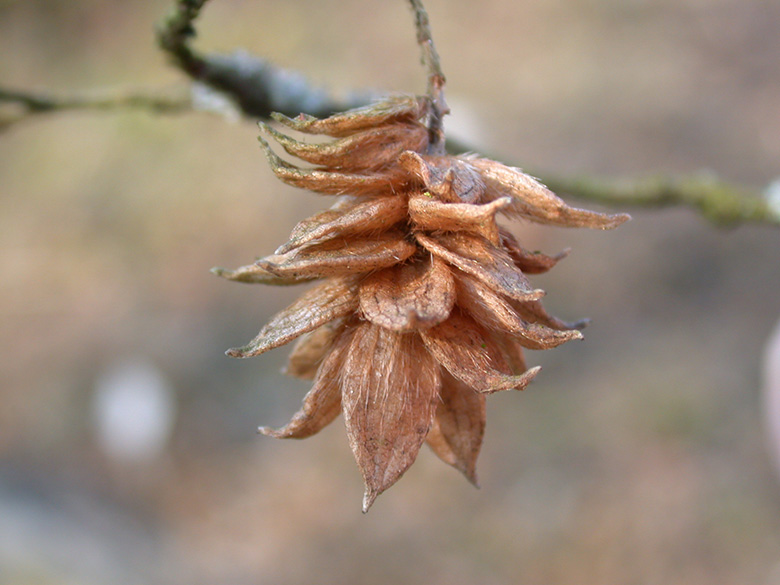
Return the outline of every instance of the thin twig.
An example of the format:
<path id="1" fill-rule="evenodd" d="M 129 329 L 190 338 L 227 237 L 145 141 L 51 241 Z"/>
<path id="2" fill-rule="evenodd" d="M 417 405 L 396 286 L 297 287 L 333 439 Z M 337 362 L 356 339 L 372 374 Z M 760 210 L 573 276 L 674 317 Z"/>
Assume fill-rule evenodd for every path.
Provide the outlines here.
<path id="1" fill-rule="evenodd" d="M 780 209 L 770 201 L 766 195 L 757 190 L 724 182 L 711 173 L 676 177 L 657 176 L 640 179 L 609 179 L 584 176 L 568 177 L 546 175 L 541 179 L 552 190 L 560 195 L 566 195 L 612 207 L 640 207 L 645 208 L 688 207 L 696 210 L 704 218 L 719 227 L 729 227 L 746 223 L 759 224 L 780 227 Z"/>
<path id="2" fill-rule="evenodd" d="M 173 63 L 193 79 L 220 91 L 233 100 L 245 115 L 254 118 L 268 118 L 272 110 L 292 117 L 302 112 L 319 117 L 368 103 L 378 96 L 364 92 L 348 100 L 338 101 L 308 83 L 302 75 L 278 68 L 258 58 L 242 53 L 226 56 L 202 55 L 192 49 L 190 42 L 195 35 L 194 22 L 206 0 L 178 0 L 174 9 L 158 30 L 159 45 L 173 58 Z M 717 226 L 747 224 L 780 227 L 780 211 L 758 190 L 723 182 L 710 175 L 675 178 L 662 177 L 634 180 L 557 175 L 538 173 L 542 181 L 559 194 L 618 208 L 633 207 L 655 208 L 679 206 L 689 206 Z M 65 96 L 0 88 L 0 131 L 34 115 L 72 110 L 105 110 L 120 111 L 129 108 L 165 115 L 194 108 L 190 96 L 168 97 L 161 92 L 141 91 L 96 95 Z M 441 137 L 441 118 L 447 110 L 443 97 L 444 76 L 431 38 L 428 17 L 418 0 L 410 0 L 415 11 L 418 40 L 423 50 L 423 60 L 429 73 L 429 95 L 439 100 L 439 117 L 431 128 Z M 453 153 L 475 151 L 468 145 L 447 141 L 447 150 Z M 11 106 L 12 112 L 2 113 L 5 106 Z"/>
<path id="3" fill-rule="evenodd" d="M 174 64 L 194 78 L 198 78 L 202 73 L 205 63 L 203 56 L 194 51 L 190 45 L 190 40 L 196 36 L 194 23 L 207 0 L 178 0 L 168 16 L 162 21 L 157 30 L 157 37 L 160 47 L 173 58 Z"/>
<path id="4" fill-rule="evenodd" d="M 599 177 L 580 174 L 567 176 L 525 168 L 523 170 L 536 177 L 551 190 L 559 195 L 621 209 L 629 207 L 652 209 L 672 207 L 688 207 L 695 210 L 706 220 L 718 227 L 731 227 L 742 224 L 766 225 L 780 228 L 780 205 L 759 189 L 725 182 L 711 172 L 677 176 L 664 176 L 660 175 L 636 178 Z M 459 140 L 447 139 L 447 151 L 453 154 L 477 151 L 474 147 Z M 497 160 L 507 159 L 495 153 L 482 153 L 485 157 Z"/>
<path id="5" fill-rule="evenodd" d="M 273 111 L 292 117 L 304 112 L 317 117 L 324 117 L 362 105 L 377 99 L 381 94 L 371 91 L 358 91 L 348 94 L 342 99 L 334 97 L 323 89 L 315 87 L 301 74 L 280 68 L 262 59 L 241 51 L 228 55 L 203 54 L 195 50 L 190 43 L 196 36 L 195 22 L 207 0 L 178 0 L 170 13 L 157 28 L 158 44 L 171 58 L 173 64 L 195 81 L 229 97 L 244 114 L 255 119 L 267 119 Z"/>
<path id="6" fill-rule="evenodd" d="M 0 87 L 0 132 L 6 130 L 12 125 L 36 115 L 72 110 L 118 110 L 137 109 L 159 114 L 168 114 L 184 112 L 192 109 L 192 104 L 188 95 L 166 95 L 159 91 L 128 90 L 117 92 L 88 95 L 79 95 L 61 96 L 48 93 L 23 91 Z M 6 108 L 10 110 L 6 113 L 2 112 Z"/>
<path id="7" fill-rule="evenodd" d="M 429 153 L 441 155 L 445 153 L 445 140 L 443 126 L 443 118 L 450 110 L 446 103 L 443 90 L 446 80 L 441 67 L 440 59 L 433 40 L 428 15 L 421 0 L 409 0 L 415 15 L 415 23 L 417 34 L 417 41 L 422 51 L 422 61 L 428 72 L 428 85 L 427 92 L 431 102 L 432 110 L 428 124 L 429 130 Z"/>

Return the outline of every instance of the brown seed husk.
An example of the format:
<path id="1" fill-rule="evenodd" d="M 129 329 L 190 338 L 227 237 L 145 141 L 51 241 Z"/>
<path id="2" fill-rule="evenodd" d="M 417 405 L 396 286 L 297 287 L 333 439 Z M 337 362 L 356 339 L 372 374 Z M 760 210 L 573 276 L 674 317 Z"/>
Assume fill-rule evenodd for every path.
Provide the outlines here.
<path id="1" fill-rule="evenodd" d="M 493 197 L 510 196 L 514 201 L 509 211 L 517 216 L 541 223 L 569 227 L 582 227 L 602 229 L 612 229 L 630 219 L 629 214 L 606 214 L 570 207 L 537 180 L 518 169 L 486 159 L 475 158 L 468 161 L 478 169 Z"/>
<path id="2" fill-rule="evenodd" d="M 501 350 L 511 372 L 516 375 L 520 375 L 528 369 L 523 348 L 521 344 L 511 335 L 503 335 L 494 331 L 492 336 L 498 346 Z"/>
<path id="3" fill-rule="evenodd" d="M 354 313 L 358 305 L 357 293 L 354 279 L 350 278 L 337 277 L 329 279 L 307 292 L 291 305 L 279 313 L 260 331 L 256 337 L 245 346 L 228 350 L 227 355 L 231 357 L 244 358 L 256 356 L 293 340 L 306 332 L 311 331 L 332 320 Z"/>
<path id="4" fill-rule="evenodd" d="M 302 439 L 316 434 L 336 418 L 341 411 L 341 398 L 340 379 L 343 363 L 351 340 L 349 335 L 344 335 L 339 341 L 320 366 L 315 384 L 303 399 L 302 407 L 284 427 L 275 430 L 268 427 L 260 427 L 257 432 L 276 438 L 291 438 Z"/>
<path id="5" fill-rule="evenodd" d="M 585 322 L 567 323 L 548 314 L 540 302 L 544 292 L 531 286 L 526 275 L 546 272 L 565 255 L 549 256 L 524 249 L 497 221 L 497 214 L 546 224 L 609 229 L 629 218 L 571 208 L 536 180 L 517 169 L 473 156 L 435 156 L 428 153 L 428 139 L 439 131 L 428 127 L 429 99 L 403 96 L 319 120 L 304 115 L 291 119 L 275 114 L 274 119 L 299 132 L 332 136 L 337 140 L 321 143 L 295 140 L 261 123 L 261 130 L 289 154 L 316 168 L 302 168 L 279 158 L 261 137 L 260 142 L 275 175 L 285 183 L 338 197 L 331 208 L 296 224 L 288 242 L 255 264 L 232 271 L 214 269 L 221 277 L 247 283 L 292 284 L 318 278 L 328 279 L 276 316 L 248 346 L 228 352 L 235 357 L 249 357 L 298 338 L 287 365 L 287 374 L 315 380 L 300 409 L 281 429 L 261 428 L 261 432 L 277 438 L 303 438 L 319 431 L 343 411 L 351 448 L 365 481 L 364 511 L 410 467 L 424 441 L 444 460 L 476 483 L 476 463 L 485 427 L 485 395 L 496 391 L 525 388 L 541 368 L 527 369 L 523 348 L 545 349 L 578 337 Z"/>
<path id="6" fill-rule="evenodd" d="M 318 169 L 302 169 L 284 161 L 276 155 L 262 138 L 258 138 L 273 172 L 281 181 L 292 186 L 327 195 L 341 195 L 345 194 L 360 195 L 392 194 L 394 185 L 403 182 L 406 177 L 404 172 L 400 169 L 393 167 L 388 170 L 363 173 L 359 174 L 337 171 L 330 171 Z"/>
<path id="7" fill-rule="evenodd" d="M 514 336 L 519 344 L 526 348 L 535 350 L 550 349 L 574 339 L 582 339 L 582 334 L 576 330 L 564 330 L 554 329 L 538 323 L 527 323 L 520 318 L 510 302 L 482 283 L 461 272 L 456 279 L 456 286 L 458 297 L 458 305 L 470 313 L 473 318 L 483 326 L 489 329 Z M 521 307 L 527 303 L 518 303 L 514 306 Z"/>
<path id="8" fill-rule="evenodd" d="M 360 285 L 359 296 L 360 308 L 365 318 L 375 324 L 393 331 L 401 332 L 425 329 L 439 324 L 448 317 L 455 301 L 455 287 L 452 273 L 442 260 L 433 255 L 422 259 L 382 270 L 371 275 Z"/>
<path id="9" fill-rule="evenodd" d="M 341 211 L 329 210 L 316 215 L 296 225 L 289 241 L 277 250 L 275 254 L 282 254 L 299 247 L 332 236 L 344 237 L 368 233 L 377 234 L 387 230 L 407 217 L 407 208 L 403 198 L 384 196 L 358 201 L 347 210 Z"/>
<path id="10" fill-rule="evenodd" d="M 427 112 L 429 108 L 429 103 L 427 98 L 420 96 L 395 96 L 379 102 L 345 112 L 336 114 L 325 119 L 319 119 L 303 114 L 292 119 L 277 113 L 272 114 L 273 119 L 297 131 L 312 134 L 323 134 L 335 137 L 342 137 L 351 135 L 364 130 L 398 122 L 408 122 L 420 120 Z"/>
<path id="11" fill-rule="evenodd" d="M 413 462 L 433 422 L 440 383 L 439 368 L 433 358 L 424 348 L 417 335 L 397 333 L 366 322 L 355 330 L 342 372 L 342 401 L 349 442 L 365 482 L 364 513 L 369 508 L 377 496 L 397 481 Z"/>
<path id="12" fill-rule="evenodd" d="M 412 195 L 409 200 L 409 217 L 417 229 L 424 231 L 459 232 L 468 232 L 481 236 L 494 245 L 499 245 L 499 229 L 495 221 L 496 213 L 510 204 L 512 199 L 506 198 L 501 198 L 487 204 L 481 205 L 462 203 L 441 203 L 428 192 L 420 192 Z"/>
<path id="13" fill-rule="evenodd" d="M 281 255 L 272 255 L 258 261 L 257 265 L 263 269 L 280 277 L 295 278 L 320 278 L 334 275 L 363 273 L 390 266 L 405 260 L 417 251 L 416 246 L 402 238 L 402 233 L 392 232 L 375 237 L 355 238 L 344 240 L 334 239 L 302 248 L 298 248 Z"/>
<path id="14" fill-rule="evenodd" d="M 410 173 L 422 182 L 423 190 L 430 192 L 440 201 L 450 203 L 482 203 L 486 192 L 485 183 L 477 170 L 467 162 L 453 157 L 438 157 L 423 155 L 410 151 L 405 151 L 398 159 L 399 164 Z"/>
<path id="15" fill-rule="evenodd" d="M 437 407 L 434 423 L 425 441 L 440 459 L 462 472 L 473 485 L 478 485 L 476 474 L 476 463 L 481 448 L 486 422 L 486 412 L 485 395 L 476 392 L 470 387 L 443 370 L 441 374 L 441 387 L 439 393 L 440 401 Z"/>
<path id="16" fill-rule="evenodd" d="M 524 302 L 510 301 L 512 306 L 518 315 L 524 320 L 551 328 L 560 330 L 583 329 L 590 323 L 590 319 L 583 319 L 573 322 L 567 322 L 550 315 L 544 308 L 541 301 L 530 301 Z"/>
<path id="17" fill-rule="evenodd" d="M 368 129 L 333 142 L 323 144 L 301 142 L 278 132 L 269 126 L 261 122 L 259 126 L 291 155 L 313 164 L 344 172 L 370 172 L 380 170 L 395 162 L 402 151 L 409 150 L 416 151 L 425 147 L 428 139 L 428 130 L 422 124 L 399 123 L 393 126 Z"/>
<path id="18" fill-rule="evenodd" d="M 523 390 L 541 368 L 533 368 L 520 375 L 513 375 L 500 349 L 490 336 L 484 333 L 478 325 L 470 318 L 454 313 L 449 319 L 440 325 L 420 333 L 427 349 L 435 358 L 442 365 L 455 377 L 479 392 L 488 393 L 512 389 Z"/>
<path id="19" fill-rule="evenodd" d="M 271 273 L 255 264 L 252 264 L 232 270 L 219 267 L 215 267 L 211 269 L 212 274 L 228 280 L 252 284 L 264 284 L 280 286 L 287 286 L 307 282 L 312 279 L 303 277 L 299 278 L 290 276 L 282 277 Z"/>
<path id="20" fill-rule="evenodd" d="M 337 339 L 341 334 L 345 326 L 344 319 L 338 318 L 323 325 L 317 329 L 306 333 L 299 337 L 288 359 L 283 372 L 288 375 L 302 379 L 313 380 L 324 357 L 330 350 Z"/>
<path id="21" fill-rule="evenodd" d="M 455 267 L 475 277 L 490 287 L 513 299 L 521 301 L 536 300 L 544 296 L 544 291 L 532 288 L 528 280 L 514 265 L 507 253 L 480 237 L 462 233 L 443 234 L 435 239 L 416 232 L 415 237 L 422 246 Z"/>
<path id="22" fill-rule="evenodd" d="M 517 267 L 525 274 L 538 274 L 547 272 L 561 260 L 568 256 L 570 250 L 567 249 L 554 256 L 549 256 L 537 251 L 528 251 L 519 244 L 514 236 L 506 230 L 499 228 L 501 245 L 507 251 Z"/>

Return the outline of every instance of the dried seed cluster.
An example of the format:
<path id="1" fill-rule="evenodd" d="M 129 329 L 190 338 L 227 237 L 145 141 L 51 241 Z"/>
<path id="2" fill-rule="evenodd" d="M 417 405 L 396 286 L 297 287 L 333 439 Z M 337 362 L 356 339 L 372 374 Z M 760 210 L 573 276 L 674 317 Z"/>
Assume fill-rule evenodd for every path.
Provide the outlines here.
<path id="1" fill-rule="evenodd" d="M 275 120 L 296 131 L 336 138 L 325 144 L 304 144 L 261 123 L 261 128 L 289 154 L 315 166 L 306 170 L 283 161 L 260 139 L 274 173 L 287 184 L 338 197 L 331 208 L 299 223 L 276 253 L 235 271 L 217 270 L 220 275 L 235 281 L 288 285 L 314 279 L 325 279 L 270 321 L 248 345 L 227 352 L 234 357 L 252 357 L 298 338 L 286 369 L 289 374 L 315 381 L 299 412 L 281 429 L 260 428 L 262 433 L 279 438 L 303 438 L 315 434 L 343 412 L 350 444 L 365 481 L 364 511 L 410 467 L 424 441 L 442 459 L 476 483 L 475 468 L 485 426 L 485 396 L 495 391 L 524 388 L 540 370 L 526 367 L 522 348 L 547 349 L 580 337 L 584 322 L 566 323 L 548 314 L 539 301 L 544 292 L 531 286 L 526 275 L 548 271 L 561 257 L 526 251 L 510 233 L 496 223 L 496 214 L 553 225 L 610 229 L 629 219 L 627 215 L 609 215 L 571 208 L 532 177 L 494 161 L 471 156 L 438 156 L 427 154 L 429 99 L 402 97 L 320 120 L 302 115 L 294 119 L 276 115 Z"/>

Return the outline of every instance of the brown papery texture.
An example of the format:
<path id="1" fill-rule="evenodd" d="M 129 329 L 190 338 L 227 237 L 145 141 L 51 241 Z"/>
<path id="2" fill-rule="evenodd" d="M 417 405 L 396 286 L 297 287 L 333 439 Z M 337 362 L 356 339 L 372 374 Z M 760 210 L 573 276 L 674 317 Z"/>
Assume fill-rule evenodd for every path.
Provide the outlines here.
<path id="1" fill-rule="evenodd" d="M 280 439 L 312 436 L 343 412 L 349 443 L 365 483 L 364 511 L 412 465 L 424 441 L 443 460 L 476 484 L 476 465 L 485 429 L 485 396 L 497 391 L 526 388 L 541 368 L 526 366 L 523 348 L 548 349 L 580 337 L 585 321 L 567 323 L 548 314 L 540 301 L 545 292 L 531 285 L 527 275 L 549 271 L 567 252 L 552 256 L 526 250 L 510 232 L 496 223 L 499 215 L 561 226 L 609 229 L 629 219 L 626 214 L 609 215 L 572 208 L 529 175 L 497 162 L 472 156 L 443 156 L 428 153 L 430 104 L 426 97 L 393 97 L 379 103 L 325 118 L 275 116 L 276 121 L 300 133 L 331 136 L 332 142 L 312 143 L 291 138 L 262 123 L 261 130 L 280 145 L 286 155 L 302 159 L 309 167 L 301 168 L 280 158 L 264 139 L 260 141 L 275 175 L 285 183 L 337 198 L 329 209 L 300 222 L 277 252 L 236 270 L 215 269 L 216 275 L 247 283 L 290 284 L 317 279 L 325 280 L 271 320 L 247 346 L 227 352 L 234 357 L 251 357 L 298 338 L 287 365 L 287 374 L 315 381 L 300 410 L 282 429 L 261 428 L 262 433 Z"/>

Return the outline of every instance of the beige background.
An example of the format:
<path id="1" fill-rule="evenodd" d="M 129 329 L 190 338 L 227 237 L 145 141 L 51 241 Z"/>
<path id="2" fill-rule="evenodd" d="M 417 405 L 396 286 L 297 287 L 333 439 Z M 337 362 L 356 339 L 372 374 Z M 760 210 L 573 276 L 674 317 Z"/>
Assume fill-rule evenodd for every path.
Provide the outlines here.
<path id="1" fill-rule="evenodd" d="M 760 392 L 762 348 L 780 314 L 780 232 L 766 228 L 714 229 L 687 210 L 636 211 L 634 221 L 611 233 L 513 226 L 526 246 L 553 253 L 571 245 L 571 257 L 534 283 L 548 290 L 548 307 L 564 319 L 592 317 L 585 341 L 529 357 L 545 368 L 530 390 L 491 397 L 478 491 L 424 449 L 414 467 L 364 517 L 360 512 L 362 485 L 339 422 L 306 442 L 281 442 L 254 435 L 257 424 L 281 425 L 293 413 L 308 385 L 280 375 L 287 348 L 247 361 L 229 360 L 222 351 L 245 342 L 297 293 L 219 281 L 207 271 L 213 265 L 235 267 L 276 249 L 296 222 L 328 201 L 278 184 L 265 165 L 251 121 L 234 124 L 206 113 L 164 117 L 130 112 L 118 114 L 78 113 L 37 118 L 0 135 L 0 579 L 9 584 L 363 584 L 492 585 L 517 583 L 706 585 L 780 583 L 780 488 L 765 444 Z M 780 3 L 768 0 L 428 0 L 428 8 L 448 81 L 452 133 L 528 168 L 627 176 L 712 170 L 729 180 L 760 188 L 780 174 Z M 198 46 L 205 50 L 249 49 L 336 91 L 359 86 L 418 93 L 425 87 L 409 12 L 402 0 L 282 0 L 261 2 L 214 0 L 203 16 Z M 153 24 L 170 8 L 167 2 L 0 0 L 0 81 L 7 85 L 69 92 L 105 87 L 176 87 L 183 79 L 154 47 Z M 156 368 L 176 394 L 177 417 L 164 452 L 133 463 L 108 455 L 96 439 L 92 411 L 97 383 L 128 358 Z"/>

